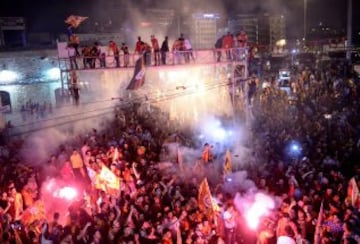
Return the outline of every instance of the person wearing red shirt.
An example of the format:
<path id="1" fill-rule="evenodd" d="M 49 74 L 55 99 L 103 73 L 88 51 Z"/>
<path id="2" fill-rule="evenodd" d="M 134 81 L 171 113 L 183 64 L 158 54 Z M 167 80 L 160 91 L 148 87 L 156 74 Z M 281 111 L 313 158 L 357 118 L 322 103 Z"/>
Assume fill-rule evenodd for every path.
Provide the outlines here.
<path id="1" fill-rule="evenodd" d="M 120 61 L 119 54 L 120 56 L 120 51 L 117 45 L 114 41 L 110 41 L 109 44 L 109 48 L 113 53 L 116 64 L 116 67 L 120 67 Z"/>
<path id="2" fill-rule="evenodd" d="M 237 37 L 238 47 L 242 48 L 246 47 L 248 41 L 248 37 L 246 33 L 244 31 L 240 31 L 242 32 L 238 33 Z"/>
<path id="3" fill-rule="evenodd" d="M 160 47 L 158 41 L 153 34 L 152 36 L 151 34 L 151 38 L 152 48 L 154 53 L 154 57 L 155 65 L 160 65 Z"/>
<path id="4" fill-rule="evenodd" d="M 222 41 L 222 48 L 225 49 L 226 53 L 227 59 L 230 60 L 232 59 L 231 50 L 233 47 L 234 49 L 234 40 L 233 36 L 229 31 L 224 37 Z"/>
<path id="5" fill-rule="evenodd" d="M 138 41 L 136 42 L 135 51 L 134 50 L 135 54 L 142 54 L 142 51 L 143 43 L 140 36 L 138 37 Z"/>

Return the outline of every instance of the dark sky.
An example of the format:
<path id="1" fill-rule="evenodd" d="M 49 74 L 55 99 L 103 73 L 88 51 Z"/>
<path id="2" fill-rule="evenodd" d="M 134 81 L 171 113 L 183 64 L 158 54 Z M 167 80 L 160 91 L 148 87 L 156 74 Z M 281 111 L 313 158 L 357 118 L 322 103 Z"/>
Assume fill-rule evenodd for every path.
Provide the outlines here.
<path id="1" fill-rule="evenodd" d="M 197 9 L 209 11 L 223 7 L 225 12 L 254 13 L 261 13 L 265 12 L 274 13 L 281 13 L 285 15 L 287 19 L 287 23 L 290 37 L 302 33 L 304 0 L 202 0 L 104 0 L 0 0 L 0 16 L 24 16 L 28 18 L 31 29 L 39 31 L 44 28 L 51 28 L 56 32 L 63 23 L 64 18 L 70 14 L 76 14 L 88 16 L 91 18 L 99 18 L 99 16 L 106 16 L 107 8 L 111 7 L 111 2 L 120 2 L 125 6 L 129 6 L 142 8 L 149 7 L 174 7 L 178 9 L 182 6 L 187 5 L 190 10 Z M 325 25 L 346 29 L 346 0 L 307 0 L 308 4 L 308 27 L 313 26 L 321 22 Z M 360 32 L 360 16 L 359 11 L 354 11 L 354 29 Z M 353 0 L 353 10 L 360 9 L 360 0 Z"/>

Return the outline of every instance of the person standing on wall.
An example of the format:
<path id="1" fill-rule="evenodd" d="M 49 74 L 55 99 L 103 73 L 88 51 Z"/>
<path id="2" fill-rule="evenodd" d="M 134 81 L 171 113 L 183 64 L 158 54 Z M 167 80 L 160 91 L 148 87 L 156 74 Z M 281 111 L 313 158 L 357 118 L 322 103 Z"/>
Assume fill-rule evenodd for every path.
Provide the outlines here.
<path id="1" fill-rule="evenodd" d="M 129 50 L 128 46 L 124 43 L 122 43 L 121 50 L 123 51 L 124 57 L 124 67 L 128 67 L 129 63 Z"/>
<path id="2" fill-rule="evenodd" d="M 186 57 L 187 53 L 185 51 L 185 38 L 183 33 L 181 33 L 179 38 L 178 39 L 177 46 L 180 53 L 180 56 L 183 56 L 186 62 Z"/>
<path id="3" fill-rule="evenodd" d="M 141 56 L 143 49 L 142 51 L 143 45 L 143 41 L 142 41 L 140 36 L 138 36 L 138 40 L 137 40 L 134 52 L 136 54 L 140 54 Z"/>
<path id="4" fill-rule="evenodd" d="M 165 36 L 165 38 L 163 42 L 162 43 L 160 51 L 161 51 L 161 60 L 163 65 L 166 65 L 166 58 L 167 54 L 169 51 L 168 36 Z"/>
<path id="5" fill-rule="evenodd" d="M 231 49 L 234 48 L 234 40 L 233 36 L 229 31 L 224 37 L 222 41 L 222 48 L 224 48 L 226 53 L 227 59 L 228 61 L 232 60 Z"/>
<path id="6" fill-rule="evenodd" d="M 116 63 L 116 67 L 120 67 L 120 51 L 117 45 L 114 41 L 110 41 L 109 44 L 109 48 L 112 52 L 114 56 L 114 59 Z"/>
<path id="7" fill-rule="evenodd" d="M 148 43 L 144 42 L 142 42 L 142 52 L 145 66 L 151 65 L 151 47 Z"/>
<path id="8" fill-rule="evenodd" d="M 217 62 L 220 62 L 221 61 L 222 49 L 221 51 L 222 45 L 222 44 L 224 36 L 221 36 L 216 42 L 214 46 L 215 47 L 216 57 Z"/>
<path id="9" fill-rule="evenodd" d="M 78 50 L 80 43 L 79 37 L 75 34 L 71 34 L 71 36 L 69 38 L 69 45 L 73 47 L 75 50 L 75 52 L 76 56 L 80 56 L 79 50 Z"/>
<path id="10" fill-rule="evenodd" d="M 184 41 L 184 45 L 186 53 L 185 54 L 185 59 L 187 63 L 190 62 L 190 58 L 193 61 L 195 61 L 195 58 L 194 58 L 192 46 L 190 40 L 187 38 L 185 38 Z"/>
<path id="11" fill-rule="evenodd" d="M 71 74 L 71 88 L 75 104 L 78 105 L 79 105 L 79 100 L 80 96 L 79 91 L 79 87 L 77 75 L 75 71 L 72 71 Z"/>
<path id="12" fill-rule="evenodd" d="M 152 47 L 154 54 L 154 56 L 155 66 L 160 65 L 160 49 L 158 41 L 153 34 L 152 36 L 151 34 L 151 39 Z"/>

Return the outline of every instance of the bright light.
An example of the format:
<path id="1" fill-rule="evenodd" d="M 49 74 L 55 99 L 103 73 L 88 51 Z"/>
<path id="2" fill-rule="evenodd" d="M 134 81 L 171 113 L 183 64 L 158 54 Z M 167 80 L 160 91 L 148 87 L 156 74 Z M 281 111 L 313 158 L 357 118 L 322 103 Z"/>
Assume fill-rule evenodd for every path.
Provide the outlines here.
<path id="1" fill-rule="evenodd" d="M 213 18 L 216 16 L 213 14 L 203 14 L 203 17 L 206 18 Z"/>
<path id="2" fill-rule="evenodd" d="M 225 211 L 223 215 L 223 218 L 226 220 L 230 219 L 232 216 L 230 212 L 226 211 Z"/>
<path id="3" fill-rule="evenodd" d="M 48 69 L 45 73 L 46 77 L 51 80 L 56 80 L 60 79 L 60 69 L 58 68 L 54 68 L 56 67 Z"/>
<path id="4" fill-rule="evenodd" d="M 251 230 L 256 230 L 260 222 L 262 217 L 267 216 L 270 212 L 275 207 L 275 203 L 273 199 L 269 196 L 266 195 L 262 193 L 257 193 L 254 200 L 255 200 L 250 206 L 248 209 L 245 209 L 245 217 L 247 224 Z"/>
<path id="5" fill-rule="evenodd" d="M 142 27 L 147 27 L 151 26 L 151 22 L 142 22 L 140 23 Z"/>
<path id="6" fill-rule="evenodd" d="M 299 146 L 295 144 L 293 146 L 292 144 L 291 150 L 294 151 L 298 151 L 299 150 Z"/>
<path id="7" fill-rule="evenodd" d="M 1 71 L 0 72 L 0 82 L 11 82 L 16 81 L 19 77 L 19 76 L 16 72 L 8 70 L 3 70 Z"/>
<path id="8" fill-rule="evenodd" d="M 290 144 L 289 146 L 288 144 L 288 150 L 287 148 L 289 156 L 297 157 L 301 155 L 302 148 L 300 143 L 296 141 L 292 141 Z"/>
<path id="9" fill-rule="evenodd" d="M 223 140 L 225 139 L 226 135 L 226 131 L 222 128 L 217 128 L 213 133 L 214 138 L 222 141 Z"/>
<path id="10" fill-rule="evenodd" d="M 58 189 L 60 190 L 57 191 L 59 192 L 55 192 L 55 196 L 65 199 L 69 201 L 74 200 L 78 195 L 78 193 L 76 189 L 72 187 L 67 187 L 69 186 Z"/>
<path id="11" fill-rule="evenodd" d="M 324 114 L 324 118 L 328 120 L 332 118 L 332 114 Z"/>
<path id="12" fill-rule="evenodd" d="M 52 179 L 46 183 L 45 186 L 46 190 L 50 192 L 53 191 L 56 185 L 54 180 Z"/>
<path id="13" fill-rule="evenodd" d="M 293 53 L 291 54 L 296 54 L 297 52 L 296 48 L 295 50 L 294 48 L 291 52 Z"/>
<path id="14" fill-rule="evenodd" d="M 276 46 L 278 46 L 282 47 L 286 45 L 286 40 L 285 39 L 281 39 L 276 42 Z"/>

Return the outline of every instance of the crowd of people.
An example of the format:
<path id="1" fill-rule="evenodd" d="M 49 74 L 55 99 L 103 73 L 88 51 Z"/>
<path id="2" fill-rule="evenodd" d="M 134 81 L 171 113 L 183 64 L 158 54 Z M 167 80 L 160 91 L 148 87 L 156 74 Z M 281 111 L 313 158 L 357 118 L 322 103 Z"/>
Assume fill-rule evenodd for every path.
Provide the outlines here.
<path id="1" fill-rule="evenodd" d="M 70 58 L 70 64 L 73 69 L 78 69 L 79 67 L 77 59 L 82 56 L 83 64 L 82 68 L 86 69 L 98 67 L 102 68 L 109 67 L 129 67 L 129 65 L 134 63 L 132 60 L 134 55 L 143 56 L 145 65 L 152 65 L 156 66 L 169 64 L 169 53 L 171 52 L 174 56 L 173 64 L 188 63 L 195 60 L 191 43 L 189 39 L 185 37 L 182 33 L 179 38 L 175 39 L 172 46 L 170 46 L 168 37 L 166 35 L 161 45 L 155 35 L 151 35 L 149 43 L 142 40 L 140 36 L 137 39 L 133 53 L 131 53 L 127 44 L 123 42 L 120 47 L 114 40 L 109 41 L 108 46 L 101 45 L 97 42 L 89 46 L 80 46 L 80 41 L 76 34 L 72 34 L 69 38 L 68 50 Z"/>
<path id="2" fill-rule="evenodd" d="M 263 90 L 258 83 L 252 94 L 250 136 L 244 145 L 251 150 L 251 156 L 241 159 L 240 168 L 247 171 L 249 179 L 255 183 L 258 191 L 281 200 L 268 216 L 264 216 L 256 231 L 250 230 L 234 203 L 234 192 L 224 191 L 225 178 L 222 169 L 222 157 L 211 157 L 211 145 L 205 144 L 204 154 L 180 167 L 178 155 L 171 155 L 167 144 L 171 143 L 194 148 L 196 136 L 190 131 L 182 131 L 180 123 L 169 121 L 167 114 L 155 109 L 151 111 L 139 109 L 137 105 L 116 108 L 113 122 L 101 130 L 94 129 L 86 135 L 79 135 L 49 154 L 49 158 L 43 163 L 29 162 L 26 157 L 20 156 L 19 151 L 23 146 L 23 141 L 11 141 L 1 147 L 0 203 L 1 243 L 230 243 L 343 243 L 348 244 L 360 242 L 359 197 L 352 194 L 359 185 L 360 168 L 358 162 L 360 155 L 359 99 L 360 85 L 357 81 L 344 76 L 342 66 L 332 65 L 316 69 L 308 68 L 294 72 L 291 82 L 291 101 L 287 93 L 281 92 L 275 79 Z M 41 188 L 50 178 L 58 178 L 68 183 L 76 182 L 87 197 L 81 197 L 69 206 L 67 213 L 53 211 L 53 215 L 24 222 L 24 215 L 42 196 Z M 210 212 L 200 206 L 198 199 L 200 185 L 207 173 L 215 168 L 219 177 L 207 178 L 217 206 Z M 93 183 L 91 172 L 99 172 L 105 165 L 120 181 L 118 189 L 99 188 Z M 291 146 L 294 141 L 298 145 L 295 151 Z M 163 163 L 164 158 L 171 163 Z"/>

